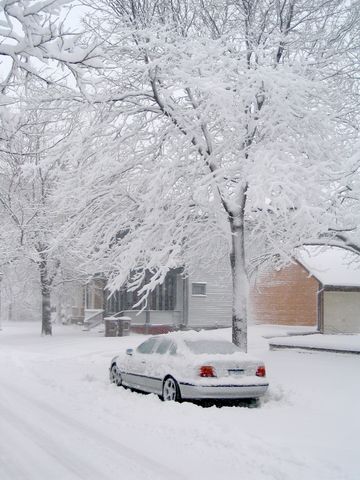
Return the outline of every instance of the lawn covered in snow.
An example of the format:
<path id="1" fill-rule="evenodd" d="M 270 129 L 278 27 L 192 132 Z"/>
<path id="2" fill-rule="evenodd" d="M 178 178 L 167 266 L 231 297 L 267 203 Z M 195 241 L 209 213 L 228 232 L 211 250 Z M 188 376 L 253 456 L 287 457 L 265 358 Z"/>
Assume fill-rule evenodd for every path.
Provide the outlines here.
<path id="1" fill-rule="evenodd" d="M 138 394 L 110 384 L 108 380 L 108 365 L 114 355 L 141 342 L 146 337 L 139 335 L 121 338 L 106 338 L 96 332 L 84 332 L 78 327 L 54 326 L 54 336 L 40 337 L 40 324 L 5 324 L 0 332 L 0 480 L 143 480 L 147 479 L 226 480 L 298 480 L 358 480 L 360 476 L 359 436 L 360 420 L 358 401 L 360 397 L 360 356 L 322 352 L 268 351 L 268 341 L 261 336 L 267 333 L 263 327 L 250 328 L 250 353 L 265 360 L 270 384 L 269 392 L 259 408 L 232 407 L 205 408 L 189 403 L 176 404 L 161 402 L 156 396 Z M 231 339 L 230 329 L 214 331 L 213 336 Z"/>

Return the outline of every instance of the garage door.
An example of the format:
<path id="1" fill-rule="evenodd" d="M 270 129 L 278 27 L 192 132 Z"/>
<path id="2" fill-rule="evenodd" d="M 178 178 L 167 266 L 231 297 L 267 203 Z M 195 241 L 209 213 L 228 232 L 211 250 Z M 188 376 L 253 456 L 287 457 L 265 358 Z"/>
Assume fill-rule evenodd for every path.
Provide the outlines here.
<path id="1" fill-rule="evenodd" d="M 324 292 L 324 333 L 360 333 L 360 292 Z"/>

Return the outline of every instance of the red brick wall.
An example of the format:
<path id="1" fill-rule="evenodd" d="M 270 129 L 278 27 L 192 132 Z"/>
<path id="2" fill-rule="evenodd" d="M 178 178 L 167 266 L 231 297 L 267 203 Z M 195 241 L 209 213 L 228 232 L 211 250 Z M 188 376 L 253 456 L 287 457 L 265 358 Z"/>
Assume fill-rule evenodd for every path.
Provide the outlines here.
<path id="1" fill-rule="evenodd" d="M 309 277 L 309 274 L 300 264 L 296 263 L 277 271 L 266 272 L 257 279 L 256 285 L 251 288 L 250 295 L 250 314 L 253 322 L 259 324 L 263 323 L 267 324 L 317 326 L 317 293 L 319 286 L 318 281 L 313 277 Z"/>

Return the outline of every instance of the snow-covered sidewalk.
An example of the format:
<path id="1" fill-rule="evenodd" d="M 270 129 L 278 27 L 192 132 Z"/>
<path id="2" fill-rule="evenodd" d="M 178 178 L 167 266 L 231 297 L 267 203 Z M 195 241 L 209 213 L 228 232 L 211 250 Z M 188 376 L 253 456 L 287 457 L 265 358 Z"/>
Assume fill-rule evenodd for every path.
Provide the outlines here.
<path id="1" fill-rule="evenodd" d="M 40 324 L 4 324 L 0 336 L 0 480 L 140 480 L 159 480 L 171 478 L 206 480 L 357 480 L 360 476 L 360 460 L 358 452 L 358 435 L 360 424 L 357 403 L 360 393 L 360 357 L 327 353 L 310 353 L 294 351 L 269 351 L 263 328 L 250 328 L 250 352 L 265 359 L 271 387 L 269 394 L 258 409 L 237 407 L 203 408 L 189 403 L 175 404 L 161 402 L 156 396 L 139 394 L 108 384 L 108 369 L 110 358 L 119 351 L 138 344 L 144 337 L 105 338 L 94 332 L 84 332 L 75 327 L 54 326 L 54 337 L 40 337 Z M 213 336 L 230 338 L 230 329 L 214 331 Z"/>
<path id="2" fill-rule="evenodd" d="M 270 349 L 295 348 L 318 351 L 325 351 L 341 353 L 360 354 L 360 335 L 331 334 L 321 334 L 316 332 L 314 328 L 302 327 L 294 327 L 261 325 L 261 326 L 255 327 L 258 333 L 269 339 L 269 343 Z"/>

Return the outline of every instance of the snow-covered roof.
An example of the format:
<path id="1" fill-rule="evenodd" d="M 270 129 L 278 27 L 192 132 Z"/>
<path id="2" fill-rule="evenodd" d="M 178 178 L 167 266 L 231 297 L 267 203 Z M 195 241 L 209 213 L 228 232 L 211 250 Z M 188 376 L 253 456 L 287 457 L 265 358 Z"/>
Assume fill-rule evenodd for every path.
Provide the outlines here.
<path id="1" fill-rule="evenodd" d="M 349 286 L 360 287 L 360 256 L 342 248 L 336 247 L 305 246 L 298 250 L 297 260 L 308 270 L 310 274 L 317 278 L 323 285 L 342 286 Z"/>

